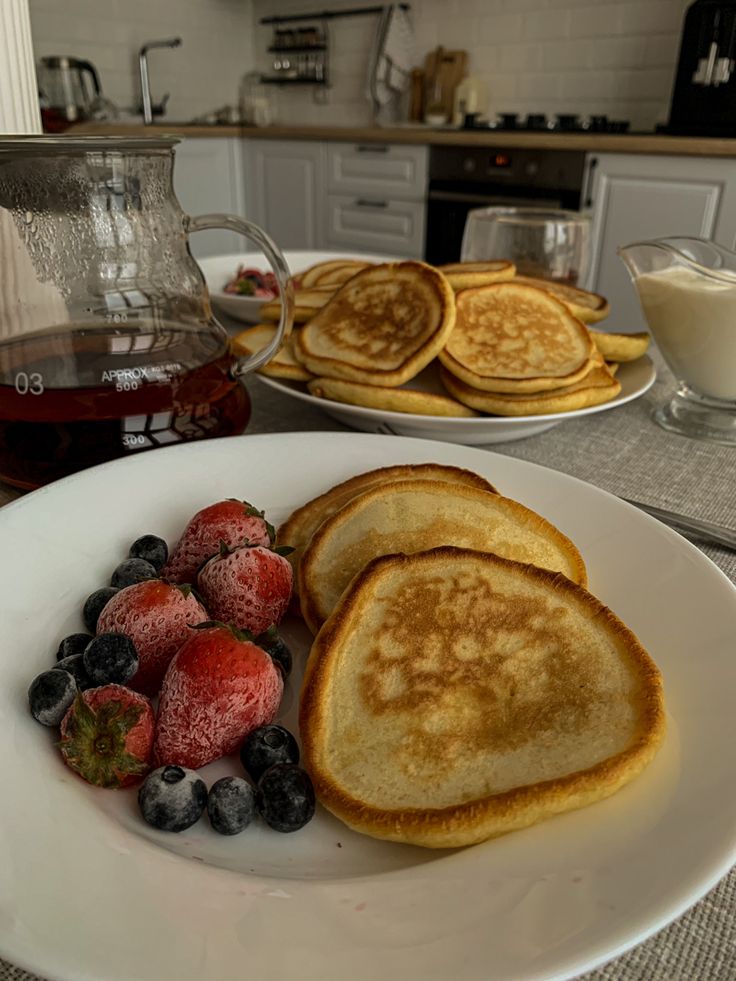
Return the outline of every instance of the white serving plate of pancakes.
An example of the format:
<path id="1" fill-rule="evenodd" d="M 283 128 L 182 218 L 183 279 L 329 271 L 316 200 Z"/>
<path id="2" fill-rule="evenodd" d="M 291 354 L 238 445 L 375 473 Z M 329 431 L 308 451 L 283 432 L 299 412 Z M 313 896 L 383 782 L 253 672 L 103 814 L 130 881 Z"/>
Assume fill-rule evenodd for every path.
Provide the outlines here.
<path id="1" fill-rule="evenodd" d="M 370 408 L 339 402 L 315 396 L 306 391 L 303 383 L 259 375 L 260 380 L 269 387 L 289 397 L 314 405 L 336 420 L 354 429 L 366 432 L 385 433 L 439 440 L 468 445 L 488 445 L 516 440 L 539 434 L 567 420 L 581 417 L 615 408 L 642 396 L 654 383 L 657 374 L 651 359 L 646 355 L 634 361 L 621 364 L 616 375 L 621 384 L 621 391 L 616 397 L 605 403 L 567 412 L 531 416 L 503 417 L 499 416 L 449 417 L 432 416 Z M 437 394 L 447 394 L 431 366 L 404 387 Z"/>
<path id="2" fill-rule="evenodd" d="M 718 882 L 736 858 L 736 744 L 733 739 L 733 692 L 736 685 L 736 589 L 696 547 L 625 502 L 571 477 L 508 457 L 442 442 L 346 433 L 292 433 L 237 437 L 148 452 L 88 470 L 30 494 L 0 511 L 0 589 L 4 598 L 3 684 L 0 688 L 0 763 L 7 791 L 0 809 L 0 956 L 36 974 L 59 981 L 197 981 L 251 976 L 268 981 L 400 978 L 404 981 L 533 981 L 572 978 L 625 951 L 674 920 Z M 639 778 L 607 800 L 470 848 L 435 851 L 380 841 L 352 832 L 320 808 L 309 826 L 288 836 L 254 825 L 236 838 L 216 836 L 205 820 L 179 835 L 153 830 L 138 815 L 134 790 L 104 791 L 85 784 L 61 764 L 50 733 L 31 719 L 25 699 L 29 681 L 52 661 L 59 638 L 80 628 L 79 605 L 108 576 L 135 536 L 152 531 L 171 541 L 196 509 L 233 495 L 254 502 L 278 525 L 298 506 L 347 478 L 380 466 L 430 462 L 469 468 L 556 524 L 579 547 L 588 568 L 590 589 L 634 630 L 663 673 L 669 730 L 659 754 Z M 307 630 L 295 620 L 284 631 L 295 655 L 295 669 L 287 686 L 280 721 L 294 730 L 298 689 L 308 642 Z M 207 784 L 237 766 L 232 759 L 212 764 L 201 772 Z"/>
<path id="3" fill-rule="evenodd" d="M 260 319 L 260 309 L 266 301 L 261 298 L 224 292 L 224 287 L 236 274 L 240 265 L 266 272 L 271 271 L 267 260 L 261 252 L 242 252 L 203 258 L 197 260 L 206 282 L 215 310 L 243 323 L 257 323 Z M 353 260 L 364 260 L 371 263 L 387 262 L 394 258 L 382 255 L 357 253 L 323 252 L 311 250 L 286 250 L 283 254 L 292 275 L 296 276 L 317 263 L 340 259 Z"/>

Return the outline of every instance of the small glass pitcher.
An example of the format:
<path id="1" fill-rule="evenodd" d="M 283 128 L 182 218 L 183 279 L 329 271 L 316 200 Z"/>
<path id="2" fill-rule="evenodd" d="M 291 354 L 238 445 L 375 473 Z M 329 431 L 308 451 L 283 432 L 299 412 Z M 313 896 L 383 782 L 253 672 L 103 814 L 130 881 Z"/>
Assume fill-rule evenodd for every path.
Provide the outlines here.
<path id="1" fill-rule="evenodd" d="M 4 263 L 0 280 L 0 479 L 22 488 L 32 488 L 75 471 L 132 452 L 190 440 L 242 433 L 250 417 L 250 397 L 239 379 L 265 364 L 278 350 L 292 328 L 293 286 L 283 254 L 262 230 L 237 216 L 218 214 L 190 217 L 183 212 L 172 188 L 175 138 L 65 137 L 0 138 L 0 254 Z M 216 227 L 235 231 L 252 240 L 264 253 L 276 276 L 282 302 L 280 323 L 271 344 L 249 358 L 235 357 L 226 331 L 213 316 L 205 280 L 187 245 L 189 233 Z"/>
<path id="2" fill-rule="evenodd" d="M 710 241 L 696 238 L 664 238 L 630 244 L 617 250 L 631 276 L 649 327 L 663 357 L 678 382 L 676 392 L 668 403 L 655 409 L 654 418 L 663 428 L 688 436 L 736 445 L 736 254 Z"/>

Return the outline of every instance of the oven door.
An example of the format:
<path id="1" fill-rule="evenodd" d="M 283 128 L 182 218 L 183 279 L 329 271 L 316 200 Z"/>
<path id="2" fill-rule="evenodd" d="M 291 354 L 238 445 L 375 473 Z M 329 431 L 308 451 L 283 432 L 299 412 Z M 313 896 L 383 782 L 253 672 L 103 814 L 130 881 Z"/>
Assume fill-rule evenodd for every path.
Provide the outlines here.
<path id="1" fill-rule="evenodd" d="M 509 207 L 513 206 L 558 209 L 578 206 L 579 200 L 572 204 L 568 195 L 564 193 L 557 195 L 548 191 L 549 196 L 519 195 L 499 193 L 485 194 L 474 188 L 466 192 L 429 186 L 425 244 L 425 262 L 435 265 L 459 261 L 462 241 L 467 214 L 472 209 L 495 205 Z"/>

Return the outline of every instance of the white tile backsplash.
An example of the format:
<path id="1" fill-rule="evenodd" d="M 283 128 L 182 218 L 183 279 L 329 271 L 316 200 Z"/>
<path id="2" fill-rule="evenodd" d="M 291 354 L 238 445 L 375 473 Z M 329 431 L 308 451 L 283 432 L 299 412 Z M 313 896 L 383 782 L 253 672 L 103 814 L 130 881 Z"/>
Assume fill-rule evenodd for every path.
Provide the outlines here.
<path id="1" fill-rule="evenodd" d="M 637 2 L 604 0 L 410 0 L 415 32 L 417 65 L 423 64 L 425 53 L 437 44 L 468 50 L 470 74 L 481 76 L 489 88 L 489 112 L 528 112 L 602 114 L 630 120 L 634 129 L 650 129 L 667 117 L 684 13 L 691 0 L 641 0 Z M 332 60 L 332 85 L 325 105 L 316 105 L 310 90 L 274 89 L 273 96 L 279 122 L 340 123 L 366 124 L 371 121 L 371 107 L 364 95 L 351 103 L 341 82 L 343 64 Z M 349 42 L 354 72 L 365 73 L 377 18 L 365 16 L 331 22 L 332 49 L 341 53 Z M 261 68 L 267 68 L 270 28 L 257 23 L 262 16 L 319 9 L 311 0 L 253 0 L 256 60 Z M 356 6 L 348 0 L 334 0 L 329 7 Z"/>
<path id="2" fill-rule="evenodd" d="M 237 104 L 241 77 L 254 65 L 252 0 L 62 0 L 29 0 L 32 33 L 36 62 L 41 56 L 62 55 L 85 58 L 93 62 L 99 71 L 104 94 L 122 109 L 130 109 L 140 103 L 138 49 L 147 40 L 181 36 L 183 43 L 179 49 L 156 49 L 149 54 L 149 68 L 153 100 L 158 102 L 165 92 L 171 92 L 165 119 L 183 121 L 227 104 Z"/>
<path id="3" fill-rule="evenodd" d="M 689 0 L 411 0 L 417 66 L 422 66 L 426 53 L 438 44 L 468 51 L 469 73 L 483 77 L 489 89 L 489 112 L 528 112 L 602 114 L 631 120 L 633 129 L 647 129 L 666 119 L 684 12 Z M 151 81 L 155 101 L 166 91 L 172 92 L 166 118 L 179 121 L 228 103 L 236 103 L 241 76 L 251 69 L 269 70 L 272 27 L 260 24 L 261 17 L 323 9 L 361 6 L 359 0 L 204 0 L 63 0 L 29 0 L 36 55 L 67 54 L 88 58 L 98 66 L 106 94 L 124 108 L 139 102 L 137 51 L 144 39 L 182 35 L 184 46 L 176 50 L 155 50 L 151 55 Z M 362 125 L 373 121 L 367 93 L 368 59 L 377 24 L 375 15 L 329 20 L 332 85 L 327 89 L 289 86 L 269 88 L 279 123 Z"/>

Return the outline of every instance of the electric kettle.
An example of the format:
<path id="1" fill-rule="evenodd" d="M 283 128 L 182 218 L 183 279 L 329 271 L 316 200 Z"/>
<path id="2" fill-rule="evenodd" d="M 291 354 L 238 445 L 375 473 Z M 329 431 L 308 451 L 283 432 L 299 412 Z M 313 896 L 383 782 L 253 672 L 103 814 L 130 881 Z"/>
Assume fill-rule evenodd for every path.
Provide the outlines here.
<path id="1" fill-rule="evenodd" d="M 71 57 L 51 56 L 40 59 L 38 70 L 38 80 L 44 126 L 49 131 L 55 131 L 69 124 L 95 118 L 110 118 L 116 114 L 115 107 L 103 96 L 98 72 L 91 62 Z"/>

